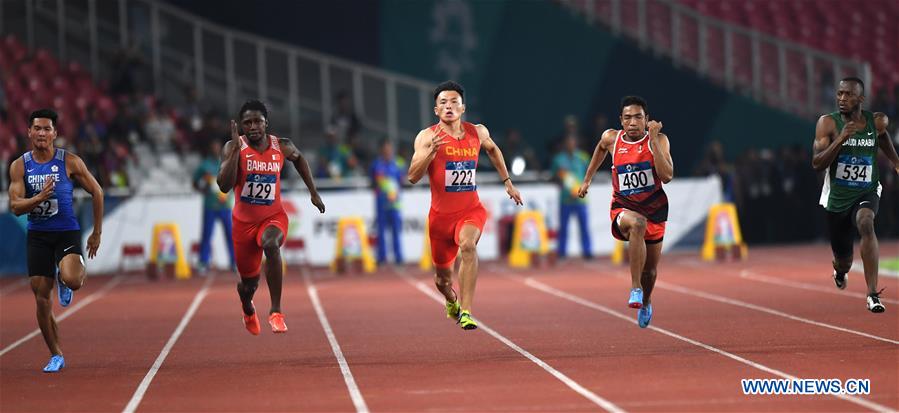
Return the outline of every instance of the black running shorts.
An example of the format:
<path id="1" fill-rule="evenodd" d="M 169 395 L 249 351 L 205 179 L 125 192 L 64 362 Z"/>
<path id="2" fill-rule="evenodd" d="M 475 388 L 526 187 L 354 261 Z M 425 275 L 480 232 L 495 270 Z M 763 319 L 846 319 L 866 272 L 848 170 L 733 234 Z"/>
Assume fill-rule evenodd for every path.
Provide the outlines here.
<path id="1" fill-rule="evenodd" d="M 71 254 L 82 255 L 81 234 L 79 230 L 65 231 L 35 231 L 29 230 L 27 236 L 27 255 L 29 276 L 36 276 L 55 277 L 58 264 L 66 255 Z"/>

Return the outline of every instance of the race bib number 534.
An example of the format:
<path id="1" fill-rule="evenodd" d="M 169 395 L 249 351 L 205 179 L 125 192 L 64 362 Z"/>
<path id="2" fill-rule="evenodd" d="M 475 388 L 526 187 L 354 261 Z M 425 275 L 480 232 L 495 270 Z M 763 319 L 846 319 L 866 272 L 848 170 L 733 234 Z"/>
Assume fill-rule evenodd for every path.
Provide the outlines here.
<path id="1" fill-rule="evenodd" d="M 255 205 L 271 205 L 274 201 L 276 193 L 276 188 L 277 176 L 269 174 L 248 174 L 246 181 L 241 192 L 240 201 Z"/>
<path id="2" fill-rule="evenodd" d="M 840 155 L 837 160 L 837 166 L 835 176 L 837 184 L 848 187 L 863 188 L 868 186 L 872 181 L 873 164 L 872 157 L 848 155 Z"/>

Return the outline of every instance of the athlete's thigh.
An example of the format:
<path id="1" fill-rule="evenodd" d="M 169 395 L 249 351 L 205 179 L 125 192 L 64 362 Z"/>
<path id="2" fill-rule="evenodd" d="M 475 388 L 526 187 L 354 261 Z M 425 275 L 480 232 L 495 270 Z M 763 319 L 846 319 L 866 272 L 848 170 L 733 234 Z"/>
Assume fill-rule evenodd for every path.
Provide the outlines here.
<path id="1" fill-rule="evenodd" d="M 644 266 L 643 271 L 648 271 L 656 269 L 661 259 L 662 253 L 662 242 L 655 243 L 646 243 L 646 260 Z"/>
<path id="2" fill-rule="evenodd" d="M 278 226 L 274 225 L 268 225 L 262 232 L 261 239 L 261 243 L 263 247 L 270 243 L 274 243 L 277 245 L 281 245 L 284 240 L 284 233 Z"/>
<path id="3" fill-rule="evenodd" d="M 59 267 L 60 273 L 64 280 L 67 284 L 72 281 L 72 277 L 82 278 L 85 273 L 85 267 L 82 255 L 78 254 L 66 254 L 59 263 Z"/>

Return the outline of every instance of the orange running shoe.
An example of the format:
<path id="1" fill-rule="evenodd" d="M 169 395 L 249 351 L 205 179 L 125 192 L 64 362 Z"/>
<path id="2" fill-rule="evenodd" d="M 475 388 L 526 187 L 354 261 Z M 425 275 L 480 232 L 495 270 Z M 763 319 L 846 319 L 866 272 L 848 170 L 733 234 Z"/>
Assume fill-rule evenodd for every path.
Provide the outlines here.
<path id="1" fill-rule="evenodd" d="M 259 335 L 261 331 L 260 323 L 254 307 L 254 314 L 250 315 L 243 314 L 243 319 L 245 327 L 251 334 L 255 335 Z"/>
<path id="2" fill-rule="evenodd" d="M 271 327 L 273 333 L 285 333 L 288 329 L 285 323 L 283 314 L 276 312 L 271 314 L 270 315 L 268 320 Z"/>

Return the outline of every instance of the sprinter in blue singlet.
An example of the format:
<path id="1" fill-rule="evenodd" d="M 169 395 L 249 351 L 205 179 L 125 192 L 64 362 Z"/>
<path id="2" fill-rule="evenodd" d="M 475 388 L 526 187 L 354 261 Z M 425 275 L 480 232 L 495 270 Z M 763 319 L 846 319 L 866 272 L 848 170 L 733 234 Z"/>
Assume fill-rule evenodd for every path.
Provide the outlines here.
<path id="1" fill-rule="evenodd" d="M 64 307 L 71 303 L 74 291 L 81 287 L 85 278 L 85 266 L 82 254 L 80 227 L 73 210 L 73 183 L 77 183 L 93 197 L 94 228 L 88 240 L 88 256 L 93 259 L 99 247 L 103 212 L 103 191 L 80 157 L 54 146 L 54 140 L 57 135 L 57 114 L 47 108 L 30 113 L 28 135 L 33 149 L 14 161 L 10 167 L 9 208 L 16 215 L 28 214 L 27 254 L 28 268 L 31 285 L 36 300 L 38 324 L 51 354 L 51 358 L 43 372 L 58 372 L 66 365 L 59 343 L 56 322 L 52 312 L 51 293 L 53 286 L 57 285 L 59 302 Z"/>

